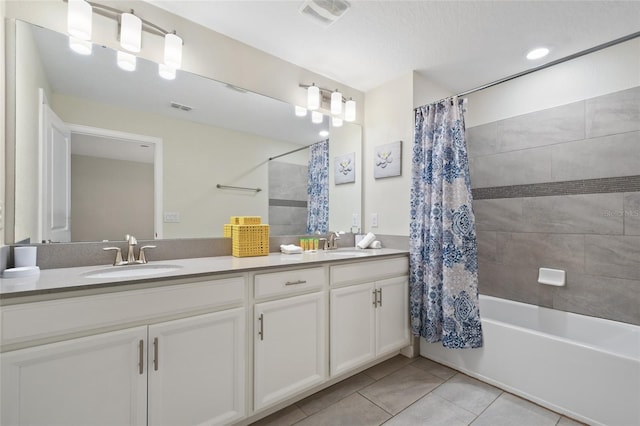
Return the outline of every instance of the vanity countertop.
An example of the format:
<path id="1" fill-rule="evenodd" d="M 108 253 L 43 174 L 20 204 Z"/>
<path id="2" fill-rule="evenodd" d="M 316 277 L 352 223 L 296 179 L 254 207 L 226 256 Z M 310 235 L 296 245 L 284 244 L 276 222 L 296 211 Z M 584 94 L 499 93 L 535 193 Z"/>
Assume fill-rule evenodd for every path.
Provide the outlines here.
<path id="1" fill-rule="evenodd" d="M 246 272 L 279 267 L 310 266 L 316 263 L 367 260 L 378 257 L 387 257 L 408 254 L 407 250 L 385 249 L 371 249 L 359 250 L 350 248 L 299 254 L 270 253 L 268 256 L 244 257 L 223 256 L 150 262 L 146 265 L 167 265 L 176 266 L 175 270 L 154 275 L 145 275 L 136 277 L 104 278 L 89 278 L 84 276 L 95 271 L 114 270 L 120 267 L 107 265 L 50 269 L 43 270 L 36 276 L 22 278 L 0 279 L 0 298 L 7 302 L 10 298 L 42 295 L 72 291 L 104 288 L 158 281 L 241 272 Z M 133 269 L 137 266 L 129 266 Z"/>

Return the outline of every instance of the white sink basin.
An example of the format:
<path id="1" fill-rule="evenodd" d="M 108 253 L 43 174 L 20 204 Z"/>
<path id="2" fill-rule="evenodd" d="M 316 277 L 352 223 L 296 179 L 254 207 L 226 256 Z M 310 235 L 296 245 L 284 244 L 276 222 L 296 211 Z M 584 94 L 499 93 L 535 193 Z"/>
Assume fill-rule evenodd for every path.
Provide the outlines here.
<path id="1" fill-rule="evenodd" d="M 83 273 L 82 276 L 86 278 L 93 278 L 97 279 L 102 278 L 124 278 L 139 277 L 162 274 L 176 271 L 182 268 L 182 266 L 176 265 L 154 264 L 140 264 L 142 265 L 114 266 L 100 269 Z"/>

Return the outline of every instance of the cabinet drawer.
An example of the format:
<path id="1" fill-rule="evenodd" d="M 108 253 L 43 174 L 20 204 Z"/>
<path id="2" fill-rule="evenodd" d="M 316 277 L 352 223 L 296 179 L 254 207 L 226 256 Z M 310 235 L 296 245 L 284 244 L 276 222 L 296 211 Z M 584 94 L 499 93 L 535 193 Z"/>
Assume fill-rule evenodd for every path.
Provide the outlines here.
<path id="1" fill-rule="evenodd" d="M 407 257 L 401 257 L 397 258 L 374 260 L 341 265 L 331 266 L 330 269 L 331 285 L 340 285 L 352 283 L 374 281 L 390 277 L 407 275 L 409 271 L 409 261 Z"/>
<path id="2" fill-rule="evenodd" d="M 7 306 L 0 309 L 2 330 L 2 344 L 22 343 L 28 341 L 140 321 L 166 316 L 174 315 L 242 303 L 244 299 L 244 277 L 231 278 L 206 281 L 139 290 L 123 291 L 113 293 Z"/>
<path id="3" fill-rule="evenodd" d="M 325 270 L 322 266 L 315 268 L 309 268 L 262 274 L 255 275 L 255 298 L 258 299 L 262 298 L 296 293 L 312 289 L 320 289 L 324 285 L 325 279 Z"/>

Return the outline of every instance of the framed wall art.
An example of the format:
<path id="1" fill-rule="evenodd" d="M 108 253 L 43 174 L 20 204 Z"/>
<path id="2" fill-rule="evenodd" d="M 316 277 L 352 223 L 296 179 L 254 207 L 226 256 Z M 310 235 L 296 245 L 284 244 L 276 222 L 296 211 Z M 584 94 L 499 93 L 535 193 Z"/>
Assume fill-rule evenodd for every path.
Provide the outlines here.
<path id="1" fill-rule="evenodd" d="M 375 150 L 374 167 L 374 178 L 378 179 L 396 176 L 401 176 L 402 150 L 402 141 L 377 146 Z"/>

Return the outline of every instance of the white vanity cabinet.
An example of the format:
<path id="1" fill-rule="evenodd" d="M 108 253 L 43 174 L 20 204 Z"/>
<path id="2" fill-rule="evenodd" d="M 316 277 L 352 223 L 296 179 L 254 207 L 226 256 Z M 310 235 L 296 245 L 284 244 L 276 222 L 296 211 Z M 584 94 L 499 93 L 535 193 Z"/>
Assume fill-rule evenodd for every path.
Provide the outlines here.
<path id="1" fill-rule="evenodd" d="M 254 409 L 258 410 L 284 400 L 325 381 L 327 376 L 326 323 L 326 278 L 324 267 L 319 267 L 255 275 L 255 297 L 278 299 L 262 302 L 256 301 L 254 308 Z"/>
<path id="2" fill-rule="evenodd" d="M 245 279 L 240 277 L 154 288 L 8 306 L 2 308 L 3 329 L 9 332 L 8 341 L 29 342 L 31 328 L 14 322 L 20 320 L 45 321 L 44 314 L 59 314 L 49 318 L 47 325 L 41 324 L 39 337 L 65 336 L 70 332 L 78 333 L 109 324 L 112 328 L 141 321 L 149 324 L 0 353 L 2 397 L 2 425 L 125 425 L 228 424 L 245 416 Z M 67 314 L 76 315 L 76 324 L 72 326 L 65 318 Z M 161 321 L 157 319 L 174 315 L 186 316 L 180 319 Z M 140 304 L 137 310 L 127 309 L 131 300 Z M 219 311 L 199 314 L 202 309 Z"/>
<path id="3" fill-rule="evenodd" d="M 409 344 L 408 283 L 408 259 L 399 258 L 332 266 L 330 270 L 331 277 L 330 304 L 330 356 L 331 376 L 336 376 L 391 352 L 401 349 Z"/>

